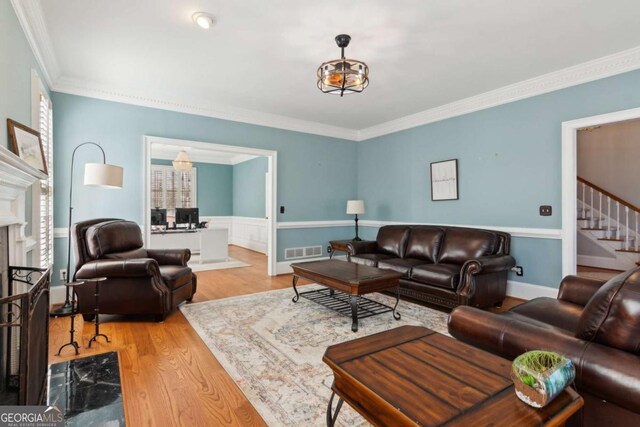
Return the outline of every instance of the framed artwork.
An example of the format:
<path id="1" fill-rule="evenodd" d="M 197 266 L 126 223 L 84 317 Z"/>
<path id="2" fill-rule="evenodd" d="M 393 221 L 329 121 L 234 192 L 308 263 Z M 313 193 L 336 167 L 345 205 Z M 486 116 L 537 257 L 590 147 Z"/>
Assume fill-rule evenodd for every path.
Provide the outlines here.
<path id="1" fill-rule="evenodd" d="M 23 160 L 30 165 L 48 175 L 44 152 L 40 137 L 40 133 L 28 127 L 10 119 L 7 119 L 7 126 L 11 150 Z"/>
<path id="2" fill-rule="evenodd" d="M 455 159 L 430 163 L 431 187 L 431 198 L 433 201 L 448 200 L 458 200 L 458 184 L 457 163 L 457 159 Z"/>

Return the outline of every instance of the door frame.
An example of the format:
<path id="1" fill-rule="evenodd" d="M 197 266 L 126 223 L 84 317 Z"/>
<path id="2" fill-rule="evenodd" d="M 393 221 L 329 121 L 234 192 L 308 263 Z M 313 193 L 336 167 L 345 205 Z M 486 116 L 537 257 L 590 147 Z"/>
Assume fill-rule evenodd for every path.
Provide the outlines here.
<path id="1" fill-rule="evenodd" d="M 577 268 L 577 220 L 577 130 L 584 128 L 640 118 L 640 108 L 635 108 L 568 121 L 562 123 L 562 253 L 562 277 L 576 274 Z"/>
<path id="2" fill-rule="evenodd" d="M 274 277 L 277 273 L 277 202 L 277 151 L 238 146 L 233 146 L 207 142 L 177 139 L 145 135 L 143 139 L 143 157 L 144 161 L 143 174 L 143 192 L 144 196 L 143 209 L 143 225 L 145 242 L 149 242 L 151 227 L 148 220 L 151 207 L 150 203 L 151 185 L 150 181 L 151 153 L 151 147 L 153 143 L 192 147 L 238 154 L 245 154 L 266 157 L 268 161 L 268 170 L 271 178 L 267 184 L 270 188 L 271 200 L 270 207 L 271 211 L 266 213 L 267 229 L 267 258 L 267 274 Z"/>

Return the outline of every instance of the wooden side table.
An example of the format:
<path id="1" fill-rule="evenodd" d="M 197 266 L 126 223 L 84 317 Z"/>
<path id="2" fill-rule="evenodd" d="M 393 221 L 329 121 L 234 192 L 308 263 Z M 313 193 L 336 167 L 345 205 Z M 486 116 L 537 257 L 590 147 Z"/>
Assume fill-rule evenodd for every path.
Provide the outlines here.
<path id="1" fill-rule="evenodd" d="M 347 246 L 347 244 L 353 242 L 353 240 L 333 240 L 329 242 L 331 250 L 329 254 L 329 258 L 332 259 L 334 254 L 336 251 L 345 252 L 347 253 L 347 260 L 350 261 L 350 255 Z"/>
<path id="2" fill-rule="evenodd" d="M 423 327 L 405 326 L 332 346 L 326 350 L 323 360 L 334 372 L 334 381 L 326 417 L 328 426 L 334 426 L 343 400 L 375 426 L 396 426 L 401 427 L 439 425 L 456 426 L 482 425 L 507 426 L 560 426 L 583 406 L 583 400 L 571 387 L 565 390 L 546 407 L 539 409 L 528 406 L 517 398 L 510 375 L 511 362 Z M 331 410 L 334 395 L 340 397 L 335 409 Z"/>

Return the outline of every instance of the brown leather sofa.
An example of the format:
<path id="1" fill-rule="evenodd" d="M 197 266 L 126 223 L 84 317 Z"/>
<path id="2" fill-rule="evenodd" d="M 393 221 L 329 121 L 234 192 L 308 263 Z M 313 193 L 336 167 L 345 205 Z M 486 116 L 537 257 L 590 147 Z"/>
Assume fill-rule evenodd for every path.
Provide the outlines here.
<path id="1" fill-rule="evenodd" d="M 488 230 L 454 227 L 416 225 L 393 225 L 380 227 L 375 241 L 356 241 L 348 244 L 349 261 L 378 268 L 396 270 L 404 275 L 400 280 L 400 293 L 407 297 L 452 308 L 461 305 L 469 305 L 477 307 L 487 307 L 501 304 L 506 295 L 507 273 L 515 264 L 514 258 L 509 255 L 510 245 L 510 234 L 501 232 Z"/>
<path id="2" fill-rule="evenodd" d="M 152 314 L 158 322 L 164 320 L 167 315 L 182 302 L 191 300 L 196 291 L 197 277 L 187 265 L 191 255 L 189 249 L 171 250 L 158 250 L 144 249 L 140 227 L 136 223 L 119 219 L 94 219 L 74 224 L 72 228 L 76 260 L 74 280 L 86 280 L 104 276 L 108 279 L 100 283 L 99 305 L 100 313 L 111 314 Z M 76 287 L 79 311 L 87 321 L 94 317 L 94 284 L 89 281 L 84 285 Z"/>
<path id="3" fill-rule="evenodd" d="M 527 351 L 536 349 L 554 351 L 569 357 L 576 366 L 576 388 L 586 402 L 582 412 L 576 415 L 569 425 L 598 426 L 640 426 L 640 268 L 636 268 L 619 275 L 607 282 L 570 276 L 563 279 L 557 299 L 547 298 L 536 298 L 516 307 L 505 313 L 495 314 L 467 307 L 459 307 L 450 314 L 448 327 L 451 334 L 461 340 L 511 360 Z"/>

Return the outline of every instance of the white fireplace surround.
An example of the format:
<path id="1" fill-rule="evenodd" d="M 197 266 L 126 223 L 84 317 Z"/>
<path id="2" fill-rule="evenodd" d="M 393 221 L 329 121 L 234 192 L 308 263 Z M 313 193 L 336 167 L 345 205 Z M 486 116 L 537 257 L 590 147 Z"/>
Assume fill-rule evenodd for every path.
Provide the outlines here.
<path id="1" fill-rule="evenodd" d="M 0 146 L 0 227 L 8 226 L 9 265 L 27 266 L 28 252 L 36 248 L 37 238 L 25 236 L 26 216 L 26 198 L 28 190 L 36 181 L 48 178 L 43 172 L 31 166 L 5 147 Z M 39 212 L 38 198 L 34 197 L 32 212 Z"/>

